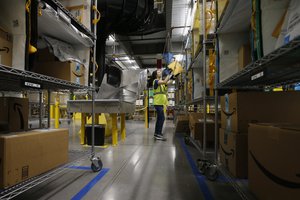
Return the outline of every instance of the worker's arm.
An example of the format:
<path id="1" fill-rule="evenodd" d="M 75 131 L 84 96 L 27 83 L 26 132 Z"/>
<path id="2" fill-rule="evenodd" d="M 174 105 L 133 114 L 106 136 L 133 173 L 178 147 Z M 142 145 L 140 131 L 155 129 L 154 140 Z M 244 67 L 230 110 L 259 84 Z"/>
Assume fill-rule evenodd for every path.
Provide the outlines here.
<path id="1" fill-rule="evenodd" d="M 168 82 L 170 79 L 172 75 L 171 73 L 170 75 L 169 75 L 163 80 L 158 80 L 158 85 L 167 84 L 168 84 Z"/>

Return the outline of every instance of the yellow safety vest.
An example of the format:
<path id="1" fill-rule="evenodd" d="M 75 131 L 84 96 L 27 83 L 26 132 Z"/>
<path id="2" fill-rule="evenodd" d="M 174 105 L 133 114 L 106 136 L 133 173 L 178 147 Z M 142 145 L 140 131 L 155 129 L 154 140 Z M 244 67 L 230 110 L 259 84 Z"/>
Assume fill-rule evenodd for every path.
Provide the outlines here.
<path id="1" fill-rule="evenodd" d="M 162 85 L 158 85 L 158 87 L 157 88 L 153 90 L 154 96 L 153 106 L 154 105 L 166 105 L 168 104 L 167 95 L 166 96 L 167 92 L 167 86 L 163 84 Z M 154 79 L 153 84 L 154 86 L 155 81 Z"/>

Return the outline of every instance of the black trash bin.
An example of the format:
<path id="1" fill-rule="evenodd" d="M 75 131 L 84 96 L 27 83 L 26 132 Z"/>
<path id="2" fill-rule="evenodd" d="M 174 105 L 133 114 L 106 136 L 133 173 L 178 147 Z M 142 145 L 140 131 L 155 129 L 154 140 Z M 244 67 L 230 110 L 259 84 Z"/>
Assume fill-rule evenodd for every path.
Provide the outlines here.
<path id="1" fill-rule="evenodd" d="M 104 145 L 105 131 L 105 125 L 101 125 L 101 124 L 99 125 L 94 125 L 95 131 L 95 141 L 94 145 L 97 146 L 102 146 Z M 88 145 L 92 145 L 92 125 L 85 125 L 85 138 L 86 142 Z"/>

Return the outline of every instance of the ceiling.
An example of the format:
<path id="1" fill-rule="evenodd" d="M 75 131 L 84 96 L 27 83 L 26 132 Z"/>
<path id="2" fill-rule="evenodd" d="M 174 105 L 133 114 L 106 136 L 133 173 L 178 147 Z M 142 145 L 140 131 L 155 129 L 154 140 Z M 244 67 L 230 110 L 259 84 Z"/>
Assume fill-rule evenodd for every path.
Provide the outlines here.
<path id="1" fill-rule="evenodd" d="M 183 56 L 178 56 L 183 53 L 185 43 L 188 31 L 190 28 L 192 11 L 193 0 L 163 0 L 164 4 L 163 7 L 165 19 L 165 30 L 159 32 L 141 36 L 127 36 L 113 35 L 108 38 L 106 51 L 107 59 L 116 61 L 117 64 L 124 69 L 129 68 L 156 68 L 157 59 L 162 59 L 162 54 L 168 51 L 176 55 L 177 59 Z"/>

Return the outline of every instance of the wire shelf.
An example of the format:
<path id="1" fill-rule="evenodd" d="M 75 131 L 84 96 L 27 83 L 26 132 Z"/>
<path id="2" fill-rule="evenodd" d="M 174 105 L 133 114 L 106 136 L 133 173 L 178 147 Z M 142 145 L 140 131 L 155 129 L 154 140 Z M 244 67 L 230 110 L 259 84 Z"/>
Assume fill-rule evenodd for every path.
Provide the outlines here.
<path id="1" fill-rule="evenodd" d="M 15 91 L 30 90 L 30 89 L 34 90 L 39 89 L 62 90 L 86 90 L 91 89 L 90 87 L 77 84 L 73 83 L 60 79 L 28 71 L 16 69 L 2 65 L 0 63 L 0 90 L 3 91 Z M 24 83 L 26 81 L 32 83 L 37 84 L 36 87 L 26 87 Z"/>
<path id="2" fill-rule="evenodd" d="M 298 37 L 289 43 L 276 50 L 260 59 L 250 64 L 240 71 L 224 81 L 218 84 L 217 87 L 219 89 L 250 88 L 270 86 L 285 85 L 300 82 L 300 37 Z"/>

